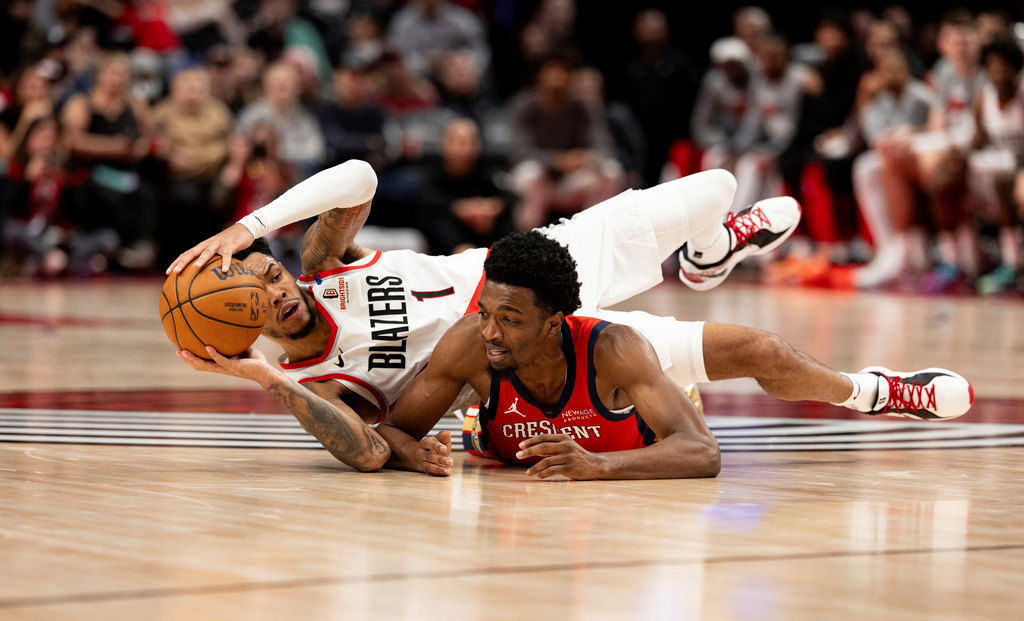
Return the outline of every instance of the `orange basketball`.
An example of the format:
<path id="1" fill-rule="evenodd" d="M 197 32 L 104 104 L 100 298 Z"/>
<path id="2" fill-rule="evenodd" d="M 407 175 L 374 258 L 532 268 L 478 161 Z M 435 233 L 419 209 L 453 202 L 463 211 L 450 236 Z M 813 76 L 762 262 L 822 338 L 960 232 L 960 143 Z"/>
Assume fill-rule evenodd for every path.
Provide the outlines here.
<path id="1" fill-rule="evenodd" d="M 204 347 L 209 344 L 227 357 L 244 353 L 258 337 L 264 324 L 268 308 L 266 291 L 260 278 L 239 261 L 233 260 L 228 272 L 221 271 L 222 258 L 216 255 L 201 267 L 191 265 L 180 273 L 170 275 L 165 282 L 160 298 L 159 311 L 163 327 L 168 337 L 177 348 L 187 350 L 205 359 L 211 359 Z"/>

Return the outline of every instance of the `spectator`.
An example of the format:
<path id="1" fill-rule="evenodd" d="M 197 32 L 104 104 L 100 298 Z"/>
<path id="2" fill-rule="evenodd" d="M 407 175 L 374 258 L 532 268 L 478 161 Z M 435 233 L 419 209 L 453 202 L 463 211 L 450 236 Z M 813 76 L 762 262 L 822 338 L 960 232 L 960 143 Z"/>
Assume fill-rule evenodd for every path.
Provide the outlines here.
<path id="1" fill-rule="evenodd" d="M 393 16 L 388 33 L 388 43 L 403 56 L 409 69 L 420 76 L 431 75 L 437 68 L 437 64 L 445 54 L 465 48 L 471 52 L 478 71 L 484 72 L 490 64 L 490 50 L 487 44 L 483 25 L 478 17 L 469 11 L 446 0 L 412 0 Z"/>
<path id="2" fill-rule="evenodd" d="M 936 92 L 939 104 L 932 109 L 927 131 L 914 136 L 908 148 L 887 150 L 879 153 L 882 159 L 882 177 L 895 233 L 892 243 L 879 250 L 872 279 L 863 281 L 863 286 L 878 286 L 896 277 L 910 261 L 921 269 L 927 265 L 921 210 L 927 209 L 936 229 L 940 264 L 921 282 L 926 291 L 939 292 L 958 286 L 968 274 L 975 274 L 977 270 L 974 237 L 965 226 L 965 214 L 962 207 L 966 190 L 966 154 L 975 131 L 973 105 L 985 79 L 978 60 L 978 38 L 973 19 L 965 12 L 952 12 L 945 16 L 939 30 L 938 45 L 942 56 L 928 76 L 928 81 Z M 918 198 L 924 193 L 928 200 L 923 206 Z"/>
<path id="3" fill-rule="evenodd" d="M 515 197 L 497 187 L 481 160 L 481 144 L 478 128 L 471 119 L 463 118 L 451 122 L 445 130 L 439 157 L 430 159 L 425 166 L 425 182 L 423 192 L 423 208 L 420 227 L 427 237 L 431 252 L 438 254 L 448 254 L 474 247 L 487 247 L 513 230 L 511 209 Z"/>
<path id="4" fill-rule="evenodd" d="M 299 101 L 299 76 L 291 65 L 279 62 L 272 65 L 267 69 L 263 77 L 262 97 L 249 105 L 238 115 L 237 130 L 248 135 L 258 123 L 268 124 L 274 129 L 275 139 L 282 159 L 298 169 L 303 178 L 318 170 L 325 154 L 324 139 L 317 120 Z"/>
<path id="5" fill-rule="evenodd" d="M 738 156 L 754 144 L 757 121 L 750 81 L 751 52 L 744 42 L 736 38 L 725 38 L 717 41 L 711 49 L 711 59 L 714 66 L 707 73 L 701 85 L 691 122 L 691 130 L 696 144 L 704 150 L 702 169 L 723 168 L 733 170 Z"/>
<path id="6" fill-rule="evenodd" d="M 762 199 L 783 194 L 784 190 L 777 164 L 777 157 L 788 148 L 795 133 L 800 109 L 801 85 L 805 78 L 806 67 L 791 62 L 787 43 L 780 37 L 773 35 L 763 35 L 756 52 L 758 69 L 754 73 L 751 84 L 754 137 L 753 142 L 739 157 L 736 164 L 737 192 L 733 205 L 737 211 Z"/>
<path id="7" fill-rule="evenodd" d="M 925 128 L 931 111 L 937 102 L 934 95 L 925 84 L 913 78 L 905 55 L 896 46 L 876 53 L 876 69 L 863 75 L 858 94 L 859 109 L 858 118 L 862 134 L 870 149 L 859 155 L 854 164 L 854 185 L 859 205 L 869 228 L 877 253 L 876 259 L 867 265 L 856 270 L 853 275 L 854 285 L 863 288 L 875 286 L 878 280 L 877 271 L 886 269 L 887 254 L 893 246 L 894 231 L 889 215 L 890 209 L 882 184 L 883 158 L 898 158 L 900 152 L 909 150 L 912 134 Z"/>
<path id="8" fill-rule="evenodd" d="M 733 24 L 734 28 L 733 35 L 741 40 L 752 50 L 758 49 L 763 38 L 771 34 L 774 29 L 770 15 L 762 8 L 757 6 L 747 6 L 739 9 L 734 15 Z"/>
<path id="9" fill-rule="evenodd" d="M 316 112 L 325 140 L 326 152 L 325 167 L 332 166 L 351 159 L 367 160 L 376 169 L 382 169 L 388 161 L 385 151 L 384 132 L 386 117 L 381 107 L 373 103 L 370 67 L 357 58 L 348 57 L 347 61 L 333 71 L 334 99 L 323 99 L 317 107 Z"/>
<path id="10" fill-rule="evenodd" d="M 71 235 L 60 209 L 64 175 L 62 158 L 59 148 L 59 129 L 55 118 L 45 115 L 32 119 L 13 145 L 14 149 L 8 170 L 11 187 L 5 198 L 7 212 L 11 217 L 3 228 L 3 242 L 17 263 L 22 264 L 20 272 L 52 277 L 60 273 L 68 266 L 68 257 L 64 249 Z"/>
<path id="11" fill-rule="evenodd" d="M 843 249 L 842 242 L 852 236 L 856 226 L 852 181 L 852 162 L 860 146 L 856 126 L 851 121 L 858 83 L 865 68 L 865 60 L 854 46 L 852 27 L 844 14 L 831 14 L 820 20 L 814 31 L 815 48 L 821 60 L 806 72 L 801 86 L 802 96 L 800 113 L 796 131 L 788 149 L 779 156 L 778 163 L 788 190 L 804 205 L 804 224 L 812 241 L 819 244 L 819 253 L 811 264 L 827 271 L 829 260 L 842 258 Z"/>
<path id="12" fill-rule="evenodd" d="M 167 165 L 166 189 L 163 197 L 162 240 L 161 248 L 165 257 L 172 258 L 192 245 L 194 238 L 211 236 L 223 228 L 225 214 L 211 206 L 213 185 L 227 158 L 229 141 L 232 127 L 232 118 L 225 104 L 212 96 L 209 73 L 202 69 L 189 69 L 179 73 L 172 81 L 170 97 L 154 110 L 154 124 L 163 144 L 163 152 Z"/>
<path id="13" fill-rule="evenodd" d="M 214 96 L 228 106 L 234 117 L 245 107 L 259 98 L 261 89 L 260 78 L 265 68 L 262 54 L 248 47 L 232 47 L 225 45 L 213 47 L 207 54 L 206 67 L 210 75 L 211 91 Z"/>
<path id="14" fill-rule="evenodd" d="M 524 230 L 542 225 L 553 215 L 570 215 L 611 196 L 621 187 L 623 178 L 622 166 L 612 158 L 612 144 L 602 117 L 595 116 L 584 103 L 572 97 L 569 87 L 571 68 L 565 60 L 554 57 L 542 63 L 538 72 L 536 87 L 523 93 L 510 103 L 508 113 L 512 129 L 511 155 L 514 162 L 513 183 L 516 191 L 523 199 L 517 218 L 517 228 Z"/>
<path id="15" fill-rule="evenodd" d="M 117 53 L 106 56 L 97 67 L 95 85 L 89 93 L 72 97 L 62 111 L 63 124 L 73 180 L 70 189 L 74 203 L 73 216 L 75 226 L 87 232 L 110 230 L 116 233 L 122 248 L 118 260 L 122 267 L 133 269 L 151 268 L 156 257 L 155 248 L 152 238 L 156 226 L 157 210 L 149 182 L 141 174 L 141 163 L 150 153 L 152 139 L 149 109 L 144 102 L 130 98 L 130 64 L 126 54 Z"/>
<path id="16" fill-rule="evenodd" d="M 250 35 L 247 43 L 249 47 L 262 51 L 268 60 L 280 59 L 296 61 L 303 72 L 309 72 L 304 83 L 326 84 L 330 77 L 330 64 L 325 47 L 318 31 L 312 23 L 297 13 L 298 9 L 297 0 L 262 0 L 257 13 L 250 23 Z"/>
<path id="17" fill-rule="evenodd" d="M 975 19 L 978 32 L 980 45 L 986 46 L 996 41 L 1004 40 L 1014 37 L 1011 28 L 1011 21 L 1007 13 L 998 9 L 988 9 L 978 13 Z"/>
<path id="18" fill-rule="evenodd" d="M 501 109 L 484 91 L 481 84 L 481 75 L 467 50 L 459 50 L 446 55 L 441 62 L 438 77 L 441 100 L 439 105 L 457 117 L 464 117 L 472 119 L 480 129 L 489 152 L 503 151 L 508 141 L 507 123 L 501 114 Z"/>
<path id="19" fill-rule="evenodd" d="M 409 70 L 400 54 L 392 50 L 388 50 L 381 56 L 377 70 L 378 91 L 379 101 L 390 117 L 402 117 L 435 107 L 438 100 L 438 94 L 430 82 Z"/>
<path id="20" fill-rule="evenodd" d="M 603 119 L 610 132 L 615 150 L 615 158 L 624 168 L 626 186 L 634 187 L 642 187 L 647 154 L 647 145 L 645 137 L 638 121 L 631 110 L 623 103 L 616 101 L 606 102 L 604 80 L 602 74 L 595 68 L 587 67 L 575 70 L 572 79 L 572 91 L 577 98 L 590 106 L 592 114 L 599 117 L 603 114 Z"/>
<path id="21" fill-rule="evenodd" d="M 989 44 L 983 49 L 981 57 L 989 82 L 981 89 L 976 106 L 978 131 L 974 144 L 981 149 L 971 154 L 969 164 L 971 184 L 996 207 L 995 219 L 999 226 L 998 236 L 1000 252 L 998 268 L 977 280 L 978 291 L 984 294 L 1000 293 L 1013 288 L 1024 267 L 1022 252 L 1024 245 L 1018 210 L 1023 206 L 1024 170 L 1024 93 L 1020 76 L 1024 66 L 1024 55 L 1015 41 L 1003 39 Z"/>
<path id="22" fill-rule="evenodd" d="M 628 101 L 640 122 L 642 130 L 648 141 L 648 155 L 644 173 L 644 187 L 659 183 L 672 143 L 689 137 L 689 123 L 698 86 L 698 77 L 691 59 L 672 47 L 668 21 L 663 13 L 654 8 L 639 12 L 634 23 L 633 33 L 638 49 L 638 57 L 627 65 Z"/>
<path id="23" fill-rule="evenodd" d="M 0 112 L 0 163 L 10 159 L 18 145 L 22 143 L 29 126 L 35 121 L 53 114 L 52 91 L 50 76 L 47 65 L 40 63 L 25 69 L 17 79 L 13 99 Z"/>
<path id="24" fill-rule="evenodd" d="M 520 39 L 523 67 L 527 72 L 534 72 L 545 59 L 554 55 L 573 57 L 578 54 L 578 44 L 576 40 L 576 28 L 577 8 L 575 0 L 541 0 L 531 20 L 522 30 Z"/>

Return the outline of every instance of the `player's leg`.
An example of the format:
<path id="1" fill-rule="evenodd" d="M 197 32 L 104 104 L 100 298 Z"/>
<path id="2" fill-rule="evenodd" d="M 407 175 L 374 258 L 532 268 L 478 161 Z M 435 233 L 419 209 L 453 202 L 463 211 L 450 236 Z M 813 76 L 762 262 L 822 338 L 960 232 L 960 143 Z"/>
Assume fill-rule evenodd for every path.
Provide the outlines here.
<path id="1" fill-rule="evenodd" d="M 725 170 L 711 170 L 692 175 L 640 191 L 628 191 L 592 207 L 561 223 L 541 230 L 567 247 L 577 262 L 583 288 L 581 295 L 584 307 L 605 307 L 624 300 L 661 282 L 661 262 L 687 244 L 709 262 L 706 275 L 695 275 L 688 284 L 700 289 L 709 289 L 721 282 L 738 262 L 747 256 L 769 251 L 783 242 L 799 221 L 799 207 L 792 198 L 782 197 L 763 201 L 739 214 L 726 218 L 736 190 L 735 178 Z"/>
<path id="2" fill-rule="evenodd" d="M 753 377 L 765 391 L 780 399 L 792 401 L 805 400 L 836 404 L 868 414 L 885 414 L 923 419 L 947 419 L 962 415 L 970 408 L 974 397 L 970 383 L 958 374 L 944 369 L 932 368 L 911 372 L 894 372 L 882 367 L 869 367 L 858 373 L 844 373 L 831 369 L 792 347 L 777 335 L 747 327 L 709 322 L 703 326 L 703 363 L 706 375 L 711 381 L 743 377 Z"/>

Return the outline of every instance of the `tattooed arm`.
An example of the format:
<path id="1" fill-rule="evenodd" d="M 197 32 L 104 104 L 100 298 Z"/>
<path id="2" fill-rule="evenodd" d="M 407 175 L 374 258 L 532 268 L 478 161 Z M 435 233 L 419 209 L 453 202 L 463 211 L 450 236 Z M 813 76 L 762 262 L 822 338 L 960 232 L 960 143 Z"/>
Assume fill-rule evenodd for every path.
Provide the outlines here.
<path id="1" fill-rule="evenodd" d="M 390 456 L 390 448 L 377 432 L 365 425 L 357 414 L 343 403 L 328 401 L 297 384 L 281 371 L 270 365 L 258 351 L 251 350 L 248 357 L 226 358 L 211 347 L 206 347 L 214 362 L 203 360 L 185 351 L 179 351 L 178 355 L 194 369 L 234 376 L 257 382 L 277 398 L 296 418 L 305 430 L 315 437 L 332 455 L 345 464 L 364 472 L 382 469 Z"/>
<path id="2" fill-rule="evenodd" d="M 369 251 L 355 244 L 353 240 L 370 213 L 370 201 L 358 206 L 331 210 L 320 214 L 317 220 L 307 231 L 303 240 L 300 256 L 303 273 L 309 274 L 333 268 L 366 256 Z"/>

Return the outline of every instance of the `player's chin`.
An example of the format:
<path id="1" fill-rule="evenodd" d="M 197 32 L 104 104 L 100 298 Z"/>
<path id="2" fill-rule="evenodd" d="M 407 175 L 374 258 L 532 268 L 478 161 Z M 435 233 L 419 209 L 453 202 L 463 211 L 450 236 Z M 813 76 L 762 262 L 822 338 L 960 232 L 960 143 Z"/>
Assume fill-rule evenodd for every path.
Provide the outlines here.
<path id="1" fill-rule="evenodd" d="M 499 379 L 512 377 L 517 369 L 518 365 L 511 361 L 501 361 L 503 362 L 488 361 L 488 370 L 492 377 L 500 378 Z"/>

